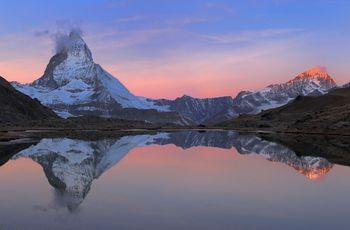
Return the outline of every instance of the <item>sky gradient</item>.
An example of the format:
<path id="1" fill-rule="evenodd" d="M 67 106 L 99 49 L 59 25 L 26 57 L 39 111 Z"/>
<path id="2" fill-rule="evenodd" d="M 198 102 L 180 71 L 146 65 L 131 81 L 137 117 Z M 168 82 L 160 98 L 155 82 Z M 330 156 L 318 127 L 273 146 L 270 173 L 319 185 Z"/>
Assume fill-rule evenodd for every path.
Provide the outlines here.
<path id="1" fill-rule="evenodd" d="M 350 61 L 350 2 L 346 0 L 246 0 L 242 1 L 226 0 L 179 0 L 175 1 L 155 0 L 142 0 L 98 1 L 86 0 L 36 1 L 32 0 L 24 1 L 14 0 L 3 2 L 0 11 L 0 75 L 10 81 L 31 82 L 42 75 L 50 57 L 54 54 L 54 45 L 51 37 L 58 31 L 67 30 L 72 26 L 81 28 L 85 39 L 93 53 L 95 61 L 120 80 L 136 95 L 158 98 L 174 98 L 185 94 L 197 97 L 234 96 L 241 90 L 255 90 L 273 83 L 285 82 L 300 72 L 317 65 L 326 66 L 330 74 L 340 85 L 349 81 Z"/>

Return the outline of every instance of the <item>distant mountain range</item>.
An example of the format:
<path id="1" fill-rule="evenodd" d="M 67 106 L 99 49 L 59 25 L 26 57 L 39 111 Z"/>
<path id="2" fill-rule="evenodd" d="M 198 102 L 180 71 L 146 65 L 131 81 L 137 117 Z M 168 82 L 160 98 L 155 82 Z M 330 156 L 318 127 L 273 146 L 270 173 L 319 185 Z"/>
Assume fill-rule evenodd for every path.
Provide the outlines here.
<path id="1" fill-rule="evenodd" d="M 236 117 L 240 114 L 255 114 L 263 110 L 278 107 L 284 105 L 298 96 L 303 95 L 322 95 L 337 86 L 335 82 L 322 68 L 316 67 L 300 74 L 293 79 L 285 83 L 271 85 L 261 90 L 255 92 L 243 91 L 238 94 L 235 98 L 229 97 L 224 97 L 201 99 L 195 98 L 188 96 L 184 96 L 175 100 L 157 100 L 154 104 L 159 105 L 168 106 L 171 110 L 179 112 L 182 115 L 190 119 L 195 123 L 215 123 Z"/>
<path id="2" fill-rule="evenodd" d="M 94 63 L 91 51 L 79 34 L 72 32 L 67 36 L 68 42 L 50 60 L 42 77 L 30 84 L 22 84 L 14 82 L 13 86 L 21 92 L 39 100 L 43 104 L 49 107 L 62 117 L 88 115 L 119 118 L 133 120 L 139 120 L 156 123 L 172 123 L 184 125 L 216 123 L 236 117 L 240 114 L 256 114 L 263 110 L 281 106 L 289 102 L 298 96 L 313 95 L 323 95 L 337 85 L 324 69 L 317 67 L 302 73 L 286 83 L 271 85 L 263 89 L 254 92 L 242 91 L 234 98 L 229 96 L 223 97 L 201 99 L 188 96 L 180 97 L 174 100 L 162 99 L 157 100 L 135 96 L 117 79 L 107 72 L 99 65 Z"/>

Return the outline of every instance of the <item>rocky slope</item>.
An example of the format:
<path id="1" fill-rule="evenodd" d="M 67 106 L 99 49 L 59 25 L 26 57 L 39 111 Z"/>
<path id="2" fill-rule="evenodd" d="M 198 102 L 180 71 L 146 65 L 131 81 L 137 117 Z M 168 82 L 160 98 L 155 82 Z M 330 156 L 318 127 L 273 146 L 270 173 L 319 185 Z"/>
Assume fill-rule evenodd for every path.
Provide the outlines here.
<path id="1" fill-rule="evenodd" d="M 227 114 L 232 114 L 231 118 L 236 117 L 240 114 L 255 114 L 267 109 L 275 108 L 285 104 L 299 96 L 314 95 L 320 95 L 324 94 L 333 88 L 337 86 L 335 82 L 328 74 L 325 70 L 319 67 L 315 67 L 297 75 L 295 78 L 285 83 L 271 85 L 261 90 L 255 92 L 243 91 L 239 93 L 233 101 L 234 107 L 227 109 Z M 221 114 L 215 121 L 224 120 L 227 116 L 220 119 Z"/>
<path id="2" fill-rule="evenodd" d="M 298 97 L 290 103 L 281 107 L 265 111 L 262 112 L 256 115 L 243 115 L 235 119 L 218 124 L 219 127 L 232 128 L 242 128 L 276 130 L 286 132 L 322 133 L 343 134 L 350 135 L 350 88 L 339 88 L 332 90 L 327 94 L 319 96 L 300 96 Z"/>
<path id="3" fill-rule="evenodd" d="M 4 78 L 0 77 L 0 123 L 25 121 L 32 120 L 39 120 L 51 118 L 57 118 L 56 114 L 48 108 L 44 106 L 37 100 L 33 99 L 26 95 L 18 91 L 7 82 Z"/>
<path id="4" fill-rule="evenodd" d="M 161 106 L 166 106 L 169 110 L 178 112 L 181 116 L 185 117 L 195 124 L 207 123 L 214 119 L 218 114 L 222 114 L 223 117 L 227 115 L 227 119 L 228 118 L 232 117 L 226 113 L 228 109 L 234 106 L 232 97 L 205 98 L 204 99 L 194 98 L 190 96 L 185 95 L 181 97 L 174 100 L 165 100 L 167 99 L 154 100 L 155 104 Z"/>

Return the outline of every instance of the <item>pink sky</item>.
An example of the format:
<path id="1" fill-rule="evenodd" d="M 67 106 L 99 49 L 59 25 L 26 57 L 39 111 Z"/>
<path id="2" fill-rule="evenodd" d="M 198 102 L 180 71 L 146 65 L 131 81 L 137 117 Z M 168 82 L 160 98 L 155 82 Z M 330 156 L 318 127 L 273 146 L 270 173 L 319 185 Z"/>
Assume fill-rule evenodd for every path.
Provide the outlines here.
<path id="1" fill-rule="evenodd" d="M 340 85 L 350 81 L 349 73 L 350 47 L 348 43 L 350 37 L 349 10 L 350 5 L 348 1 L 263 1 L 232 1 L 228 0 L 206 1 L 193 0 L 164 2 L 159 0 L 149 1 L 122 1 L 117 4 L 108 4 L 103 1 L 45 1 L 24 1 L 19 4 L 12 1 L 4 2 L 0 10 L 0 75 L 11 81 L 31 82 L 41 76 L 53 52 L 52 38 L 54 34 L 75 27 L 82 29 L 85 40 L 92 51 L 95 61 L 125 84 L 133 94 L 155 98 L 175 98 L 185 94 L 196 97 L 233 96 L 242 90 L 256 90 L 271 84 L 287 82 L 297 74 L 315 66 L 326 66 L 330 74 Z M 46 9 L 38 14 L 38 8 Z"/>
<path id="2" fill-rule="evenodd" d="M 206 67 L 201 69 L 190 69 L 172 65 L 161 68 L 117 71 L 118 67 L 107 67 L 106 69 L 125 84 L 129 90 L 137 95 L 155 98 L 175 98 L 185 94 L 198 97 L 235 96 L 240 90 L 253 90 L 261 88 L 273 83 L 282 83 L 293 77 L 300 72 L 305 71 L 302 69 L 298 72 L 292 68 L 285 67 L 283 70 L 279 69 L 263 69 L 259 66 L 254 66 L 256 68 L 239 70 L 231 73 L 224 70 L 218 70 L 215 65 Z M 1 75 L 10 81 L 17 81 L 25 83 L 31 82 L 35 80 L 43 74 L 45 65 L 44 63 L 36 63 L 30 60 L 24 60 L 20 62 L 16 61 L 10 62 L 0 62 Z M 347 74 L 339 71 L 330 71 L 334 79 L 341 84 L 346 83 L 347 78 Z M 284 69 L 286 73 L 282 73 Z"/>
<path id="3" fill-rule="evenodd" d="M 118 40 L 111 39 L 101 43 L 101 35 L 91 34 L 84 37 L 86 41 L 92 51 L 95 61 L 117 78 L 134 94 L 152 98 L 176 98 L 185 94 L 196 97 L 235 96 L 240 90 L 254 90 L 262 88 L 274 83 L 282 83 L 288 81 L 299 73 L 317 65 L 327 66 L 329 72 L 339 85 L 349 82 L 347 60 L 341 57 L 333 58 L 337 51 L 328 46 L 320 52 L 308 46 L 308 41 L 301 37 L 291 37 L 270 41 L 255 42 L 249 46 L 241 47 L 232 46 L 197 47 L 193 44 L 179 45 L 173 49 L 168 49 L 157 55 L 131 47 L 130 42 L 135 46 L 140 42 L 137 38 L 150 32 L 141 31 L 137 36 L 133 35 L 126 44 Z M 50 38 L 33 38 L 22 33 L 0 40 L 0 48 L 3 52 L 0 56 L 0 74 L 10 81 L 18 81 L 24 83 L 32 82 L 42 75 L 49 60 L 53 54 L 52 49 L 53 45 Z M 286 31 L 274 31 L 245 32 L 234 36 L 225 36 L 224 44 L 229 39 L 234 41 L 242 39 L 269 34 L 273 36 L 277 33 L 290 33 Z M 164 33 L 179 33 L 173 31 Z M 301 52 L 307 48 L 308 52 Z"/>

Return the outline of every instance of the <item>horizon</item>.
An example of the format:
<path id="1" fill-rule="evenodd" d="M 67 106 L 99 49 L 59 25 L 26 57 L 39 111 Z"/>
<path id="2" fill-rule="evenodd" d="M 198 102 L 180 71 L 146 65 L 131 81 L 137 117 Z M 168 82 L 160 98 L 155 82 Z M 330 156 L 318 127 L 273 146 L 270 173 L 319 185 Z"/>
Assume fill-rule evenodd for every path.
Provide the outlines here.
<path id="1" fill-rule="evenodd" d="M 86 42 L 92 52 L 94 60 L 119 80 L 133 93 L 139 96 L 154 98 L 174 98 L 188 95 L 199 98 L 234 96 L 242 90 L 252 91 L 263 88 L 271 84 L 284 83 L 298 74 L 316 66 L 326 66 L 331 77 L 341 86 L 349 81 L 347 64 L 350 54 L 350 48 L 344 45 L 350 37 L 350 31 L 343 28 L 348 28 L 350 18 L 347 14 L 350 8 L 350 3 L 343 1 L 331 2 L 322 0 L 315 3 L 304 1 L 297 3 L 293 1 L 240 1 L 233 3 L 229 1 L 209 1 L 203 2 L 192 0 L 188 4 L 176 3 L 165 4 L 158 0 L 152 1 L 148 4 L 131 1 L 84 1 L 47 3 L 40 1 L 22 3 L 22 8 L 16 2 L 6 3 L 0 11 L 1 22 L 7 22 L 0 34 L 0 75 L 10 81 L 29 83 L 42 76 L 50 57 L 54 54 L 54 43 L 51 38 L 58 32 L 66 32 L 74 27 L 82 31 Z M 29 20 L 14 19 L 15 13 L 25 15 Z M 48 11 L 37 15 L 36 8 L 40 5 Z M 82 7 L 80 11 L 75 11 L 76 7 Z"/>

